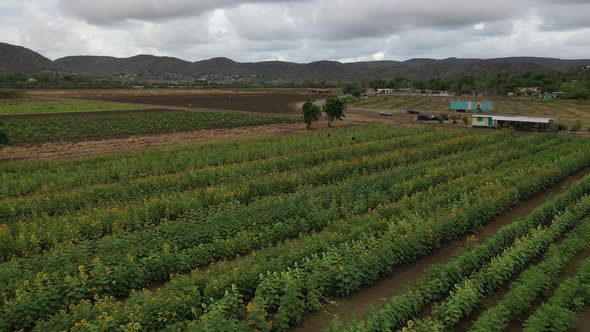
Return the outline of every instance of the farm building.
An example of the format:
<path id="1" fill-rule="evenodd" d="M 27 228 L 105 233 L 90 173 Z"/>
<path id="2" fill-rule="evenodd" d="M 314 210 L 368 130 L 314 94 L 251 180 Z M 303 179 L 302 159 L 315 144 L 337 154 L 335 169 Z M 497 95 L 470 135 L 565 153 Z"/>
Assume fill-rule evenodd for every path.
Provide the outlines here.
<path id="1" fill-rule="evenodd" d="M 551 100 L 555 99 L 562 98 L 564 94 L 564 92 L 551 92 L 553 93 L 544 92 L 544 93 L 539 95 L 538 98 L 540 99 L 547 100 Z"/>
<path id="2" fill-rule="evenodd" d="M 490 111 L 494 108 L 491 101 L 476 102 L 478 101 L 451 101 L 450 110 L 459 112 L 472 111 Z"/>
<path id="3" fill-rule="evenodd" d="M 330 93 L 330 91 L 325 89 L 315 89 L 311 91 L 312 94 L 325 95 Z"/>
<path id="4" fill-rule="evenodd" d="M 381 89 L 377 89 L 377 94 L 386 95 L 390 95 L 394 93 L 394 89 L 390 89 L 385 88 Z"/>
<path id="5" fill-rule="evenodd" d="M 507 128 L 520 130 L 537 131 L 553 131 L 555 126 L 555 119 L 551 118 L 528 117 L 522 116 L 489 115 L 476 114 L 472 116 L 472 126 L 479 128 Z"/>
<path id="6" fill-rule="evenodd" d="M 518 96 L 536 96 L 542 93 L 544 90 L 540 87 L 516 87 L 514 93 Z"/>

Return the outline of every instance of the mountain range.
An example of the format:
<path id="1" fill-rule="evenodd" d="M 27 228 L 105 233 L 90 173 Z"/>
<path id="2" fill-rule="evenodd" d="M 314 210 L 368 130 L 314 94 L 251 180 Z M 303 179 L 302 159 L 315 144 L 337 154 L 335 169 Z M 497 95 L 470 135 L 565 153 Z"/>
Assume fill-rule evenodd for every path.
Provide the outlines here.
<path id="1" fill-rule="evenodd" d="M 590 65 L 590 60 L 567 60 L 551 58 L 529 57 L 516 57 L 485 59 L 449 58 L 440 60 L 424 58 L 401 61 L 376 61 L 345 63 L 333 61 L 318 61 L 305 64 L 279 61 L 252 62 L 240 63 L 227 58 L 215 58 L 201 61 L 191 62 L 176 58 L 148 55 L 141 55 L 125 58 L 102 56 L 68 56 L 53 61 L 27 48 L 4 43 L 0 43 L 0 73 L 11 73 L 20 72 L 28 74 L 46 70 L 77 74 L 92 77 L 136 78 L 156 80 L 170 80 L 183 81 L 197 79 L 216 81 L 251 81 L 284 82 L 319 81 L 344 82 L 402 77 L 414 80 L 468 76 L 477 76 L 501 73 L 520 74 L 529 73 L 544 73 L 568 70 L 577 67 Z"/>

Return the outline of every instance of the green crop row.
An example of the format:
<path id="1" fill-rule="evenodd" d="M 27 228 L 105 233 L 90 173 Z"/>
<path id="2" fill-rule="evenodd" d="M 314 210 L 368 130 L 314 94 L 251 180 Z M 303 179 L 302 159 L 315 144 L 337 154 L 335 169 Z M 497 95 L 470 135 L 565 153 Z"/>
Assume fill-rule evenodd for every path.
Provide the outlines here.
<path id="1" fill-rule="evenodd" d="M 441 140 L 464 136 L 469 137 L 461 132 L 444 132 L 440 131 L 417 136 L 408 136 L 397 138 L 370 142 L 327 150 L 313 151 L 309 153 L 226 166 L 221 166 L 187 170 L 167 175 L 152 176 L 121 183 L 103 184 L 80 188 L 74 190 L 50 194 L 45 193 L 14 198 L 7 198 L 0 201 L 0 220 L 7 222 L 45 215 L 49 216 L 72 212 L 85 207 L 95 207 L 113 202 L 121 203 L 166 194 L 170 194 L 225 183 L 232 183 L 241 182 L 256 175 L 260 177 L 270 176 L 275 173 L 290 171 L 295 172 L 314 166 L 330 167 L 329 162 L 335 162 L 346 163 L 346 161 L 385 153 L 398 153 L 403 154 L 406 150 L 397 150 L 404 148 L 409 149 L 418 145 L 425 140 Z M 495 139 L 495 136 L 488 135 L 490 140 Z M 430 148 L 426 146 L 421 148 Z"/>
<path id="2" fill-rule="evenodd" d="M 558 332 L 570 330 L 575 324 L 578 318 L 578 314 L 590 304 L 590 258 L 586 258 L 582 263 L 575 276 L 571 277 L 562 282 L 548 302 L 539 307 L 535 312 L 525 323 L 525 332 Z"/>
<path id="3" fill-rule="evenodd" d="M 391 202 L 406 194 L 422 190 L 434 179 L 441 181 L 457 176 L 454 172 L 437 172 L 427 175 L 432 169 L 444 169 L 450 165 L 461 164 L 471 152 L 467 151 L 458 154 L 370 175 L 360 175 L 338 184 L 303 190 L 293 195 L 263 199 L 246 206 L 225 206 L 203 218 L 198 216 L 184 218 L 174 223 L 168 223 L 156 228 L 118 238 L 108 238 L 37 256 L 30 259 L 13 260 L 0 266 L 4 276 L 10 275 L 9 271 L 18 271 L 20 280 L 27 274 L 31 279 L 38 271 L 52 272 L 47 267 L 63 271 L 73 270 L 62 264 L 65 260 L 75 271 L 80 264 L 88 264 L 92 258 L 99 257 L 102 263 L 118 271 L 112 264 L 119 264 L 127 268 L 129 264 L 123 253 L 131 256 L 145 267 L 134 281 L 142 285 L 141 280 L 159 277 L 146 270 L 158 265 L 145 259 L 153 260 L 165 243 L 175 243 L 175 269 L 164 274 L 186 270 L 198 262 L 203 265 L 202 258 L 196 259 L 194 255 L 211 260 L 223 258 L 218 252 L 227 252 L 231 247 L 233 254 L 243 253 L 254 248 L 244 246 L 253 235 L 271 242 L 295 236 L 301 231 L 309 231 L 320 228 L 331 220 L 365 212 L 381 203 Z M 463 174 L 521 157 L 513 149 L 520 145 L 514 142 L 505 142 L 513 147 L 493 156 L 492 151 L 503 145 L 493 145 L 482 149 L 483 160 L 469 162 L 464 167 Z M 16 280 L 3 278 L 2 284 L 8 287 Z M 225 239 L 237 236 L 237 241 L 230 245 Z M 535 146 L 535 150 L 543 149 L 543 145 Z M 428 176 L 427 182 L 418 178 Z M 211 245 L 217 242 L 218 250 Z"/>
<path id="4" fill-rule="evenodd" d="M 329 133 L 321 132 L 308 133 L 301 135 L 261 139 L 237 143 L 221 143 L 175 148 L 160 149 L 151 151 L 131 152 L 115 155 L 91 157 L 79 160 L 51 161 L 32 163 L 10 163 L 0 164 L 0 198 L 32 193 L 48 193 L 86 185 L 115 182 L 123 182 L 142 177 L 172 173 L 187 169 L 197 169 L 209 166 L 216 166 L 262 160 L 270 158 L 299 154 L 338 147 L 352 146 L 351 137 L 355 137 L 356 144 L 377 140 L 387 139 L 430 132 L 432 128 L 424 127 L 398 128 L 394 129 L 388 126 L 376 126 L 367 128 L 340 129 Z"/>
<path id="5" fill-rule="evenodd" d="M 128 135 L 150 133 L 172 132 L 194 130 L 218 128 L 227 128 L 279 123 L 288 123 L 299 122 L 298 118 L 283 116 L 251 115 L 247 114 L 223 112 L 205 112 L 171 111 L 170 112 L 124 113 L 126 114 L 116 113 L 105 115 L 77 116 L 56 116 L 36 118 L 4 118 L 0 129 L 6 132 L 12 143 L 22 143 L 85 138 L 93 138 L 117 135 Z"/>
<path id="6" fill-rule="evenodd" d="M 88 299 L 71 308 L 71 312 L 60 314 L 47 323 L 54 327 L 65 328 L 85 319 L 84 323 L 101 325 L 110 319 L 116 326 L 136 323 L 148 329 L 160 329 L 170 324 L 181 323 L 192 317 L 197 318 L 212 311 L 202 309 L 203 300 L 208 298 L 219 299 L 211 305 L 216 307 L 235 292 L 229 290 L 234 283 L 243 299 L 252 299 L 260 283 L 259 274 L 268 271 L 284 271 L 297 262 L 305 265 L 306 258 L 325 263 L 320 257 L 312 254 L 347 248 L 363 248 L 363 244 L 377 242 L 383 244 L 382 250 L 374 256 L 383 258 L 372 261 L 386 270 L 397 265 L 395 260 L 390 261 L 392 253 L 407 253 L 415 258 L 470 230 L 524 198 L 588 164 L 588 157 L 580 145 L 558 156 L 550 149 L 538 155 L 480 174 L 475 173 L 411 196 L 400 201 L 377 209 L 367 216 L 349 219 L 338 229 L 336 224 L 331 224 L 331 231 L 303 237 L 293 242 L 259 251 L 243 259 L 212 265 L 208 270 L 174 278 L 164 289 L 154 294 L 148 292 L 134 293 L 124 305 L 109 299 L 99 299 L 94 306 Z M 31 297 L 25 292 L 20 292 L 21 300 L 9 302 L 5 308 L 11 307 L 9 317 L 27 310 L 39 296 Z M 349 291 L 355 287 L 369 282 L 380 274 L 367 273 L 360 282 L 355 280 L 347 287 L 340 286 L 333 295 L 327 291 L 326 296 L 339 295 L 338 290 Z M 420 211 L 423 218 L 411 219 L 415 211 Z M 358 245 L 342 244 L 351 240 L 358 240 Z M 372 271 L 367 264 L 360 264 L 364 271 Z M 329 270 L 322 275 L 338 279 L 338 275 L 331 277 Z M 354 263 L 348 262 L 347 267 L 355 269 Z M 518 168 L 519 163 L 531 165 Z M 408 250 L 419 245 L 420 250 Z M 387 264 L 383 264 L 384 256 L 388 258 Z M 270 313 L 276 315 L 271 306 Z M 386 241 L 384 234 L 390 234 Z M 37 283 L 44 283 L 42 278 Z"/>
<path id="7" fill-rule="evenodd" d="M 108 294 L 123 289 L 131 283 L 144 280 L 144 276 L 161 277 L 161 268 L 167 269 L 173 272 L 180 267 L 178 263 L 185 261 L 189 263 L 196 259 L 201 262 L 205 259 L 209 259 L 213 249 L 219 252 L 225 252 L 229 250 L 228 255 L 245 244 L 254 245 L 260 243 L 257 238 L 244 238 L 239 235 L 230 242 L 220 240 L 212 246 L 198 246 L 184 253 L 180 251 L 176 254 L 176 248 L 166 247 L 135 262 L 134 257 L 115 266 L 109 266 L 101 264 L 100 260 L 94 263 L 89 272 L 84 266 L 84 274 L 89 278 L 83 278 L 77 274 L 67 276 L 43 273 L 38 273 L 34 281 L 29 282 L 25 280 L 18 283 L 23 285 L 22 292 L 17 289 L 15 294 L 24 294 L 26 289 L 27 296 L 22 298 L 51 298 L 59 297 L 63 300 L 47 303 L 40 303 L 45 310 L 50 309 L 50 305 L 58 305 L 65 300 L 75 304 L 81 298 L 88 298 L 95 294 L 100 286 L 101 294 Z M 398 180 L 394 177 L 388 177 L 390 182 L 385 181 L 386 177 L 373 178 L 373 186 L 381 185 L 394 197 L 401 197 L 405 194 L 411 194 L 417 190 L 424 190 L 442 180 L 449 177 L 453 178 L 468 173 L 472 169 L 463 167 L 460 171 L 449 172 L 445 170 L 448 163 L 443 163 L 440 167 L 440 171 L 425 177 L 419 177 L 414 180 L 399 183 L 392 188 L 388 188 Z M 330 196 L 319 195 L 316 197 L 326 199 L 323 204 L 330 205 L 334 199 L 346 192 L 353 194 L 359 188 L 361 196 L 354 196 L 344 195 L 343 203 L 347 203 L 346 199 L 365 197 L 368 202 L 363 204 L 371 204 L 376 205 L 384 196 L 373 196 L 372 190 L 362 191 L 363 187 L 371 182 L 360 181 L 363 177 L 359 177 L 347 191 L 333 190 Z M 14 309 L 21 305 L 32 306 L 41 301 L 20 301 L 16 299 L 11 305 Z M 22 264 L 17 262 L 12 270 L 8 271 L 3 268 L 3 275 L 22 272 Z M 261 239 L 268 241 L 275 241 L 272 233 L 267 236 L 262 235 Z M 295 226 L 302 223 L 304 219 L 296 217 L 292 219 Z M 8 279 L 5 284 L 7 287 L 14 288 L 14 282 Z M 298 234 L 299 230 L 295 227 L 290 236 Z M 324 216 L 319 210 L 314 219 Z M 123 252 L 117 252 L 113 250 L 120 257 L 125 257 Z M 330 209 L 338 214 L 338 206 Z M 74 288 L 75 284 L 81 285 L 79 291 Z M 336 234 L 341 234 L 340 228 L 336 228 Z M 59 261 L 65 261 L 61 256 L 57 255 Z M 476 160 L 470 164 L 477 164 L 482 162 Z M 112 279 L 111 282 L 105 282 L 104 278 Z M 318 244 L 324 245 L 329 242 L 322 241 Z M 258 232 L 251 232 L 255 235 L 261 236 Z M 38 280 L 44 276 L 48 280 Z M 66 278 L 70 283 L 63 283 Z M 70 282 L 77 279 L 74 285 Z M 445 203 L 446 198 L 440 200 Z M 260 214 L 253 214 L 254 218 Z M 343 209 L 348 209 L 344 204 Z M 324 194 L 329 193 L 324 190 Z M 77 267 L 73 267 L 78 272 Z"/>
<path id="8" fill-rule="evenodd" d="M 560 273 L 563 271 L 567 264 L 590 245 L 590 219 L 586 218 L 583 222 L 584 224 L 577 230 L 571 234 L 558 246 L 553 246 L 549 249 L 542 262 L 526 270 L 516 281 L 512 283 L 510 289 L 497 304 L 480 314 L 470 330 L 473 331 L 486 332 L 499 331 L 503 331 L 507 326 L 509 322 L 517 320 L 520 316 L 530 309 L 534 302 L 539 299 L 539 296 L 553 288 L 557 285 Z"/>
<path id="9" fill-rule="evenodd" d="M 460 283 L 463 279 L 481 268 L 494 257 L 498 255 L 508 246 L 512 245 L 515 239 L 525 236 L 533 229 L 542 226 L 590 191 L 590 175 L 577 182 L 572 184 L 561 193 L 535 209 L 527 217 L 516 219 L 510 224 L 503 227 L 483 243 L 470 248 L 464 251 L 447 263 L 433 266 L 421 277 L 408 286 L 405 292 L 390 299 L 379 307 L 366 314 L 366 319 L 362 321 L 353 320 L 346 326 L 338 319 L 332 321 L 330 331 L 380 331 L 401 329 L 410 320 L 414 319 L 428 304 L 442 299 L 454 285 Z"/>
<path id="10" fill-rule="evenodd" d="M 299 310 L 297 316 L 289 309 L 288 319 L 281 314 L 282 296 L 291 297 L 295 296 L 281 290 L 289 287 L 286 280 L 299 279 L 301 286 L 296 294 L 301 297 L 308 309 L 319 310 L 322 304 L 334 296 L 343 296 L 375 280 L 398 267 L 430 252 L 440 243 L 445 242 L 481 223 L 503 210 L 510 203 L 509 199 L 514 197 L 509 194 L 504 196 L 498 191 L 497 196 L 492 198 L 485 196 L 487 201 L 485 203 L 472 197 L 460 206 L 461 214 L 414 221 L 407 225 L 408 231 L 403 231 L 403 219 L 399 228 L 390 227 L 383 237 L 374 242 L 369 240 L 365 243 L 358 242 L 337 250 L 335 255 L 327 255 L 306 261 L 299 268 L 295 268 L 280 275 L 276 273 L 263 278 L 253 301 L 262 306 L 263 310 L 275 317 L 275 326 L 281 330 L 300 323 L 303 317 L 303 309 Z"/>
<path id="11" fill-rule="evenodd" d="M 142 230 L 165 221 L 175 220 L 187 211 L 201 211 L 205 216 L 212 207 L 229 202 L 236 201 L 246 204 L 260 197 L 294 192 L 300 187 L 307 184 L 322 184 L 341 181 L 355 174 L 386 169 L 400 165 L 431 159 L 435 156 L 471 148 L 468 142 L 488 142 L 492 139 L 488 137 L 471 137 L 467 136 L 443 141 L 433 147 L 424 147 L 419 149 L 401 150 L 371 158 L 349 162 L 339 161 L 293 173 L 265 174 L 245 179 L 243 183 L 238 182 L 222 186 L 215 186 L 174 194 L 155 197 L 138 202 L 104 208 L 96 208 L 87 213 L 59 218 L 50 218 L 4 226 L 4 233 L 13 235 L 0 238 L 0 251 L 6 259 L 12 254 L 27 255 L 51 248 L 55 245 L 65 242 L 77 242 L 89 239 L 97 239 L 109 234 L 127 231 Z"/>
<path id="12" fill-rule="evenodd" d="M 590 211 L 590 197 L 586 197 L 564 214 L 557 217 L 549 227 L 538 229 L 522 239 L 516 241 L 512 247 L 506 249 L 502 254 L 495 258 L 486 266 L 456 286 L 449 297 L 443 302 L 435 306 L 430 318 L 425 319 L 421 322 L 417 321 L 415 326 L 419 326 L 425 323 L 440 330 L 451 328 L 472 312 L 484 297 L 505 284 L 509 280 L 523 269 L 536 257 L 548 249 L 550 244 L 582 220 Z"/>

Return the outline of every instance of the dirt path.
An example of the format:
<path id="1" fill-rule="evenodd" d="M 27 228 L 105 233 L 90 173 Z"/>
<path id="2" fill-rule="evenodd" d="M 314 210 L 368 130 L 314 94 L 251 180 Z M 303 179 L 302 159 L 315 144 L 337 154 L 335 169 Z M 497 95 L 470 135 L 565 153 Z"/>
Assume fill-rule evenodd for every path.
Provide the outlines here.
<path id="1" fill-rule="evenodd" d="M 584 332 L 590 331 L 590 306 L 580 314 L 580 315 L 577 323 L 573 331 Z"/>
<path id="2" fill-rule="evenodd" d="M 366 310 L 381 299 L 394 296 L 404 289 L 408 283 L 424 273 L 432 264 L 438 264 L 447 262 L 462 249 L 466 247 L 468 243 L 464 238 L 444 245 L 434 253 L 399 269 L 388 276 L 379 280 L 372 285 L 337 301 L 337 303 L 326 306 L 322 311 L 314 313 L 308 313 L 305 317 L 303 326 L 291 330 L 300 332 L 307 331 L 323 331 L 331 319 L 336 315 L 345 319 L 354 316 L 358 318 Z M 563 186 L 590 173 L 589 167 L 567 178 L 538 194 L 522 202 L 515 208 L 497 217 L 486 225 L 483 229 L 475 233 L 476 237 L 482 241 L 493 234 L 500 228 L 512 222 L 513 218 L 527 216 L 533 209 L 547 201 L 551 196 L 561 191 Z"/>

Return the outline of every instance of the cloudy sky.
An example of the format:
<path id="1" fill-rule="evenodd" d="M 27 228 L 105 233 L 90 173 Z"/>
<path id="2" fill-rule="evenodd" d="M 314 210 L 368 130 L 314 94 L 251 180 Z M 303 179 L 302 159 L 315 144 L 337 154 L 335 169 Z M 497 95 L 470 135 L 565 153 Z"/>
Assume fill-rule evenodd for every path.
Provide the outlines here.
<path id="1" fill-rule="evenodd" d="M 0 0 L 0 41 L 28 47 L 52 59 L 67 55 L 109 55 L 123 57 L 139 54 L 150 54 L 177 57 L 191 61 L 223 56 L 239 61 L 281 60 L 307 62 L 325 59 L 342 61 L 379 60 L 383 59 L 402 60 L 417 57 L 445 58 L 450 57 L 471 57 L 486 58 L 510 56 L 541 56 L 567 58 L 590 58 L 590 0 L 325 0 Z"/>

